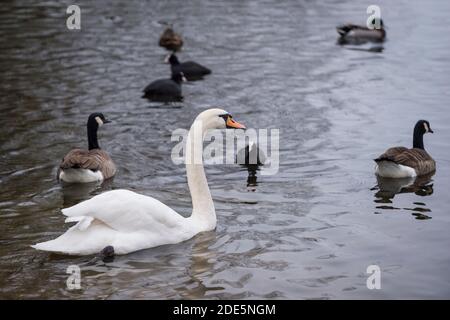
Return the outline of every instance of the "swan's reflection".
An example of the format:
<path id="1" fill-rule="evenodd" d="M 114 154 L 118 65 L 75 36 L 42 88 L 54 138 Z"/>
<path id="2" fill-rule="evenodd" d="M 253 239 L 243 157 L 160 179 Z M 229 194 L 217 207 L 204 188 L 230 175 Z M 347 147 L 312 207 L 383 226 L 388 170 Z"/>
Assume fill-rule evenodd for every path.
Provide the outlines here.
<path id="1" fill-rule="evenodd" d="M 384 178 L 377 176 L 377 186 L 371 190 L 376 190 L 375 197 L 376 198 L 375 203 L 378 203 L 377 209 L 399 210 L 402 209 L 390 205 L 397 194 L 413 193 L 419 196 L 429 196 L 433 194 L 433 189 L 432 178 L 434 172 L 430 174 L 418 177 L 406 178 L 398 179 Z M 415 207 L 409 208 L 403 208 L 404 210 L 413 211 L 412 215 L 421 220 L 430 219 L 432 218 L 424 213 L 432 211 L 428 208 L 427 208 L 425 203 L 421 202 L 414 202 Z"/>
<path id="2" fill-rule="evenodd" d="M 194 237 L 194 242 L 191 255 L 191 264 L 187 271 L 190 277 L 187 283 L 178 290 L 181 290 L 180 294 L 183 298 L 192 299 L 200 299 L 205 297 L 208 292 L 224 290 L 224 287 L 209 287 L 205 284 L 203 279 L 209 279 L 213 270 L 217 254 L 216 251 L 210 248 L 217 238 L 217 234 L 213 231 L 208 232 L 203 232 Z"/>
<path id="3" fill-rule="evenodd" d="M 101 182 L 81 183 L 67 183 L 61 182 L 61 189 L 63 196 L 63 206 L 64 208 L 72 206 L 77 204 L 82 201 L 86 200 L 90 198 L 95 194 L 101 193 L 112 189 L 114 177 Z"/>
<path id="4" fill-rule="evenodd" d="M 217 235 L 215 231 L 198 233 L 192 240 L 172 245 L 165 245 L 134 252 L 127 255 L 122 255 L 106 260 L 100 253 L 84 262 L 76 262 L 80 266 L 84 275 L 84 282 L 95 281 L 96 285 L 106 288 L 122 287 L 127 286 L 131 287 L 123 297 L 119 292 L 115 298 L 156 298 L 162 295 L 174 296 L 183 299 L 201 299 L 218 291 L 222 291 L 226 288 L 219 286 L 209 286 L 207 282 L 212 279 L 217 267 L 217 263 L 218 249 L 211 247 L 217 243 Z M 65 264 L 73 264 L 73 260 L 65 261 Z M 86 256 L 79 259 L 87 259 Z"/>

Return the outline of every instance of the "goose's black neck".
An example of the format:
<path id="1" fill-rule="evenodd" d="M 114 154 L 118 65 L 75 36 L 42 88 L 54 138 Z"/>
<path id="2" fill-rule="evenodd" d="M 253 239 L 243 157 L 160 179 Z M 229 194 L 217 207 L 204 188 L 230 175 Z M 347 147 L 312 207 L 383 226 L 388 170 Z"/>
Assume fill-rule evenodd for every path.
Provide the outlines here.
<path id="1" fill-rule="evenodd" d="M 98 125 L 96 121 L 94 120 L 95 121 L 89 120 L 87 126 L 87 132 L 88 138 L 89 150 L 96 149 L 100 149 L 100 147 L 98 143 L 97 135 Z"/>
<path id="2" fill-rule="evenodd" d="M 413 139 L 413 148 L 417 148 L 425 150 L 424 149 L 423 136 L 425 134 L 421 130 L 419 126 L 416 126 L 414 130 Z"/>

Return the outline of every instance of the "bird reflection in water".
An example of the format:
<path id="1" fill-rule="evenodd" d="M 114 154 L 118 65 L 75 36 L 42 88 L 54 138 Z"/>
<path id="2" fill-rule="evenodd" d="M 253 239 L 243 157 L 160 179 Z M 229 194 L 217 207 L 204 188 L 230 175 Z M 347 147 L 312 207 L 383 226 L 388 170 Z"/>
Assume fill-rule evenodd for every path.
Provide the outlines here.
<path id="1" fill-rule="evenodd" d="M 376 191 L 375 196 L 376 200 L 373 201 L 377 204 L 376 209 L 393 210 L 400 210 L 403 208 L 398 208 L 391 205 L 395 196 L 398 194 L 413 193 L 419 196 L 429 196 L 433 194 L 433 188 L 432 179 L 434 172 L 425 176 L 406 178 L 398 179 L 384 178 L 377 176 L 377 186 L 371 189 L 372 190 Z M 431 212 L 424 202 L 417 202 L 413 202 L 414 206 L 413 208 L 404 208 L 402 210 L 413 211 L 412 215 L 419 220 L 424 220 L 431 219 L 430 215 L 424 214 Z M 376 214 L 381 213 L 377 211 Z"/>
<path id="2" fill-rule="evenodd" d="M 238 153 L 236 159 L 236 163 L 241 165 L 247 168 L 248 173 L 247 184 L 247 191 L 252 192 L 256 192 L 257 180 L 257 171 L 259 171 L 260 166 L 263 166 L 266 160 L 266 156 L 265 155 L 255 142 L 251 141 L 242 149 Z"/>
<path id="3" fill-rule="evenodd" d="M 93 196 L 112 189 L 114 177 L 104 181 L 87 183 L 61 183 L 61 189 L 63 196 L 63 209 L 77 204 L 82 201 L 89 199 Z"/>
<path id="4" fill-rule="evenodd" d="M 194 237 L 194 242 L 191 255 L 191 265 L 186 269 L 189 278 L 183 285 L 177 288 L 180 292 L 181 297 L 184 299 L 201 299 L 206 297 L 210 294 L 216 292 L 223 291 L 225 288 L 221 286 L 210 286 L 208 282 L 211 276 L 214 271 L 217 260 L 217 253 L 214 249 L 210 248 L 217 236 L 214 232 L 210 231 L 201 233 Z"/>

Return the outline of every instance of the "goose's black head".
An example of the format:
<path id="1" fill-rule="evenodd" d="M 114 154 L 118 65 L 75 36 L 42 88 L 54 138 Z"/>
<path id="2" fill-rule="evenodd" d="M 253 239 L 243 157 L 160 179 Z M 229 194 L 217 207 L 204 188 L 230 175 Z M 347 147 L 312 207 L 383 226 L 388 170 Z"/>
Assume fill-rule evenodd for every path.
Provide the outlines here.
<path id="1" fill-rule="evenodd" d="M 415 148 L 424 149 L 423 136 L 426 133 L 433 133 L 433 131 L 431 128 L 430 123 L 426 120 L 419 120 L 416 124 L 414 128 L 413 141 L 413 148 Z"/>
<path id="2" fill-rule="evenodd" d="M 419 120 L 416 124 L 414 130 L 415 135 L 416 133 L 422 135 L 426 133 L 434 133 L 434 132 L 431 128 L 430 123 L 426 120 Z"/>
<path id="3" fill-rule="evenodd" d="M 172 75 L 171 79 L 176 82 L 176 83 L 181 84 L 181 82 L 186 82 L 187 80 L 184 75 L 183 72 L 175 72 L 177 73 L 172 73 Z"/>
<path id="4" fill-rule="evenodd" d="M 93 113 L 89 115 L 87 126 L 93 128 L 97 128 L 103 124 L 111 122 L 110 120 L 106 119 L 106 117 L 102 114 L 104 113 Z"/>

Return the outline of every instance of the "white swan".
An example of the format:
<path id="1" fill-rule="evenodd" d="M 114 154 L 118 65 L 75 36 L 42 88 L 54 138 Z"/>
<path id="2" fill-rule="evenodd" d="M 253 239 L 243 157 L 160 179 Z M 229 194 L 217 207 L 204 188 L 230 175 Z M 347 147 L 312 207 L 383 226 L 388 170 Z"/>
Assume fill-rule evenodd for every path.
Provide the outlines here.
<path id="1" fill-rule="evenodd" d="M 67 216 L 66 222 L 78 222 L 56 239 L 34 245 L 35 249 L 73 255 L 86 255 L 98 253 L 107 246 L 113 246 L 115 254 L 125 254 L 139 250 L 166 244 L 175 244 L 189 239 L 198 233 L 215 229 L 216 225 L 216 217 L 215 210 L 203 167 L 203 139 L 208 129 L 237 128 L 246 128 L 232 119 L 229 113 L 220 109 L 209 109 L 199 114 L 192 125 L 188 135 L 186 147 L 186 167 L 188 183 L 192 199 L 193 209 L 190 217 L 184 218 L 169 207 L 156 199 L 126 190 L 116 190 L 103 193 L 69 208 L 63 209 L 62 213 Z"/>

